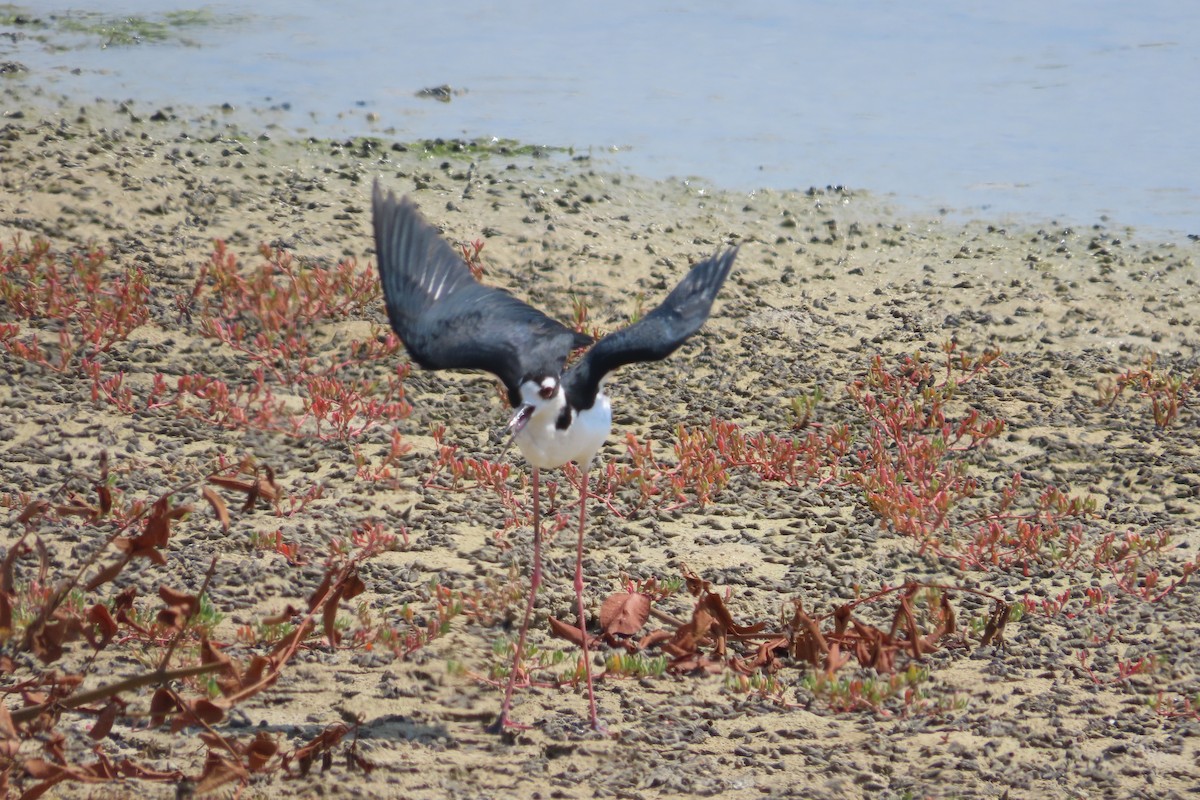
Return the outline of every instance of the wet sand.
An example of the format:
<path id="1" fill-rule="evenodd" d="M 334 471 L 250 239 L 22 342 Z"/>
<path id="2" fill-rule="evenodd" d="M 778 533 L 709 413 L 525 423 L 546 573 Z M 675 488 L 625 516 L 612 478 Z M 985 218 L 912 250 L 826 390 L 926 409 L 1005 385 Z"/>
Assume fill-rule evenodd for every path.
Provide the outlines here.
<path id="1" fill-rule="evenodd" d="M 95 405 L 83 374 L 50 372 L 2 351 L 0 443 L 6 492 L 45 496 L 108 450 L 125 479 L 149 493 L 193 476 L 220 453 L 270 464 L 293 497 L 320 482 L 323 496 L 291 517 L 260 511 L 236 519 L 229 534 L 208 517 L 183 526 L 168 555 L 170 576 L 195 589 L 212 555 L 222 556 L 211 594 L 231 644 L 236 626 L 305 600 L 330 540 L 373 518 L 394 522 L 410 506 L 410 545 L 369 563 L 364 601 L 378 619 L 427 605 L 430 580 L 466 592 L 512 581 L 509 609 L 490 625 L 456 618 L 449 632 L 402 661 L 378 651 L 312 649 L 276 688 L 233 713 L 228 733 L 248 736 L 261 726 L 292 747 L 344 718 L 361 718 L 359 750 L 377 769 L 351 772 L 343 759 L 303 780 L 269 779 L 250 786 L 251 796 L 470 797 L 1185 797 L 1200 784 L 1195 717 L 1159 714 L 1151 700 L 1198 697 L 1200 638 L 1194 582 L 1153 604 L 1120 593 L 1104 613 L 1085 607 L 1088 587 L 1114 588 L 1108 570 L 1034 563 L 1028 570 L 966 570 L 879 523 L 858 489 L 836 482 L 787 485 L 739 472 L 710 505 L 642 511 L 624 518 L 594 507 L 585 564 L 590 614 L 623 578 L 673 577 L 684 565 L 716 584 L 741 620 L 773 620 L 794 597 L 823 613 L 863 592 L 911 580 L 977 587 L 1014 601 L 1072 593 L 1066 614 L 1025 616 L 1007 630 L 1007 647 L 945 648 L 927 658 L 929 712 L 834 712 L 799 687 L 804 669 L 784 668 L 778 697 L 732 692 L 722 676 L 600 680 L 597 696 L 612 737 L 587 732 L 583 692 L 549 685 L 520 690 L 513 717 L 533 727 L 507 740 L 483 732 L 499 705 L 500 691 L 480 681 L 519 609 L 531 552 L 527 526 L 497 536 L 506 512 L 492 491 L 426 488 L 435 456 L 433 425 L 464 453 L 512 463 L 512 489 L 523 492 L 523 465 L 493 437 L 507 415 L 486 377 L 413 372 L 405 384 L 413 415 L 395 424 L 412 448 L 393 483 L 357 480 L 351 446 Z M 716 417 L 751 430 L 790 435 L 789 399 L 823 390 L 812 421 L 827 428 L 853 419 L 845 386 L 866 373 L 875 355 L 891 363 L 920 351 L 935 360 L 950 338 L 969 354 L 999 347 L 1006 363 L 970 388 L 967 400 L 1008 421 L 1008 431 L 969 461 L 986 495 L 1017 471 L 1031 496 L 1051 486 L 1096 499 L 1097 511 L 1081 528 L 1088 547 L 1112 533 L 1171 531 L 1176 547 L 1156 562 L 1165 585 L 1200 546 L 1200 465 L 1194 399 L 1164 431 L 1132 389 L 1111 407 L 1098 406 L 1099 386 L 1157 354 L 1156 368 L 1185 376 L 1200 367 L 1195 243 L 1161 241 L 1114 225 L 1083 230 L 998 220 L 959 222 L 904 217 L 865 192 L 834 189 L 733 194 L 597 171 L 587 160 L 492 153 L 462 159 L 380 141 L 326 142 L 249 136 L 216 113 L 32 103 L 8 90 L 10 112 L 0 129 L 0 242 L 44 236 L 61 252 L 99 244 L 116 267 L 139 266 L 151 277 L 152 320 L 107 356 L 141 390 L 159 373 L 240 376 L 239 356 L 205 339 L 175 311 L 219 237 L 249 265 L 261 243 L 325 264 L 346 256 L 371 269 L 370 181 L 410 194 L 453 241 L 485 240 L 486 278 L 564 320 L 572 316 L 571 294 L 585 301 L 593 324 L 609 330 L 664 294 L 693 262 L 726 245 L 741 244 L 739 262 L 703 333 L 664 365 L 619 373 L 612 382 L 616 429 L 603 458 L 626 464 L 625 432 L 648 438 L 668 462 L 677 424 L 702 428 Z M 570 530 L 555 537 L 532 638 L 539 647 L 572 652 L 547 632 L 546 616 L 572 617 Z M 137 723 L 119 722 L 105 751 L 196 773 L 203 755 Z M 380 304 L 366 318 L 327 323 L 322 350 L 331 360 L 385 319 Z M 251 533 L 278 531 L 314 557 L 306 568 L 248 545 Z M 391 431 L 379 427 L 355 443 L 372 459 L 385 454 Z M 61 797 L 118 796 L 134 789 L 59 787 Z M 1151 655 L 1157 669 L 1122 680 L 1117 665 Z M 164 576 L 147 572 L 133 577 L 149 596 Z M 174 797 L 173 787 L 136 787 L 144 797 Z M 687 600 L 675 597 L 666 610 L 686 617 Z M 987 610 L 964 602 L 962 620 Z"/>

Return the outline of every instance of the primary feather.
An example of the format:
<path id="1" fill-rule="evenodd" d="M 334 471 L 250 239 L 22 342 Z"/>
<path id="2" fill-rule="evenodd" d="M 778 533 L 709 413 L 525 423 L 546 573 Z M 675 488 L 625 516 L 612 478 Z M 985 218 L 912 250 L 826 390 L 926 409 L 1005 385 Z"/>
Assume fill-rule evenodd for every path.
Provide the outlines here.
<path id="1" fill-rule="evenodd" d="M 408 198 L 398 200 L 392 191 L 385 193 L 377 179 L 373 193 L 373 218 L 377 263 L 390 324 L 415 362 L 425 369 L 482 369 L 498 376 L 506 386 L 511 406 L 521 403 L 520 386 L 523 381 L 559 376 L 571 351 L 591 343 L 591 337 L 576 332 L 502 290 L 478 283 L 462 259 L 430 224 L 426 223 Z"/>
<path id="2" fill-rule="evenodd" d="M 730 272 L 737 253 L 736 247 L 696 264 L 661 304 L 632 325 L 603 337 L 591 348 L 562 380 L 568 401 L 573 408 L 582 410 L 590 407 L 599 390 L 600 381 L 610 372 L 626 364 L 661 360 L 670 355 L 700 328 L 708 318 L 714 299 Z"/>

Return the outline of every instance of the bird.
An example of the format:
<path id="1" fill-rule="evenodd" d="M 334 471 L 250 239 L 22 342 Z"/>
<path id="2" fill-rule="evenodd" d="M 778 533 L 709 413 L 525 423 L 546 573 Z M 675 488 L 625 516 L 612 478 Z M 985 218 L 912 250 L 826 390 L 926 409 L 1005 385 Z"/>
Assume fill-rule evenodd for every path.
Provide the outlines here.
<path id="1" fill-rule="evenodd" d="M 399 199 L 376 178 L 373 188 L 372 216 L 376 261 L 389 323 L 414 363 L 426 370 L 482 370 L 499 377 L 513 412 L 506 429 L 531 468 L 533 559 L 530 589 L 500 712 L 490 731 L 527 727 L 510 719 L 515 682 L 542 577 L 542 538 L 539 499 L 539 473 L 573 462 L 580 466 L 580 506 L 574 586 L 592 729 L 604 731 L 597 709 L 584 616 L 582 565 L 589 470 L 612 429 L 612 407 L 604 388 L 607 377 L 621 366 L 665 359 L 701 328 L 710 315 L 713 302 L 731 270 L 739 248 L 731 247 L 696 264 L 658 306 L 630 325 L 597 339 L 564 325 L 500 288 L 480 284 L 456 250 L 421 215 L 409 197 Z M 583 354 L 568 367 L 570 355 L 585 347 Z"/>

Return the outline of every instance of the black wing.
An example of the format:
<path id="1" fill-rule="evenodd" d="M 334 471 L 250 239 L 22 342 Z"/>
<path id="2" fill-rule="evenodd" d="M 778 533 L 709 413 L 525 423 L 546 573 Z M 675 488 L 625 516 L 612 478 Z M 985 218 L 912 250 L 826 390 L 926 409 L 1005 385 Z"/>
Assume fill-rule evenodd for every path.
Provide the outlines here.
<path id="1" fill-rule="evenodd" d="M 626 364 L 664 359 L 700 329 L 708 317 L 714 300 L 730 271 L 738 250 L 733 248 L 695 265 L 662 303 L 631 326 L 605 336 L 590 349 L 564 379 L 564 386 L 571 405 L 579 410 L 592 407 L 601 380 L 611 371 Z"/>
<path id="2" fill-rule="evenodd" d="M 425 369 L 481 369 L 497 375 L 505 384 L 512 406 L 520 403 L 519 385 L 525 380 L 558 377 L 571 350 L 591 343 L 591 337 L 575 332 L 504 291 L 478 283 L 458 253 L 419 215 L 414 204 L 406 198 L 399 200 L 375 181 L 373 193 L 373 221 L 377 261 L 389 321 L 414 361 Z"/>

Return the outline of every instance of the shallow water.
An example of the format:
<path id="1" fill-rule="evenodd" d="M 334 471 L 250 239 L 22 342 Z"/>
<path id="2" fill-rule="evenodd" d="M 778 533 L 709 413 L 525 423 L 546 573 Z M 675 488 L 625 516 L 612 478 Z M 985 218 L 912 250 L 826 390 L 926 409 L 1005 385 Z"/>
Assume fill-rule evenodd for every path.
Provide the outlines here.
<path id="1" fill-rule="evenodd" d="M 1179 233 L 1200 233 L 1200 6 L 1168 2 L 1013 2 L 998 4 L 860 2 L 656 3 L 555 4 L 534 2 L 433 4 L 261 0 L 251 6 L 223 2 L 204 5 L 200 24 L 175 27 L 167 42 L 106 46 L 96 33 L 54 36 L 66 49 L 44 47 L 32 34 L 18 41 L 0 40 L 0 59 L 19 61 L 31 70 L 16 80 L 52 86 L 74 98 L 131 98 L 143 105 L 277 107 L 267 118 L 295 131 L 326 137 L 372 133 L 404 140 L 427 137 L 498 137 L 575 148 L 650 177 L 691 177 L 697 186 L 788 189 L 839 184 L 893 196 L 901 207 L 994 217 L 1019 216 L 1089 225 L 1107 215 L 1116 223 Z M 130 0 L 123 2 L 38 3 L 32 15 L 91 19 L 81 9 L 162 20 L 166 10 L 198 8 L 180 0 Z M 418 89 L 446 84 L 462 91 L 447 103 L 416 97 Z"/>

